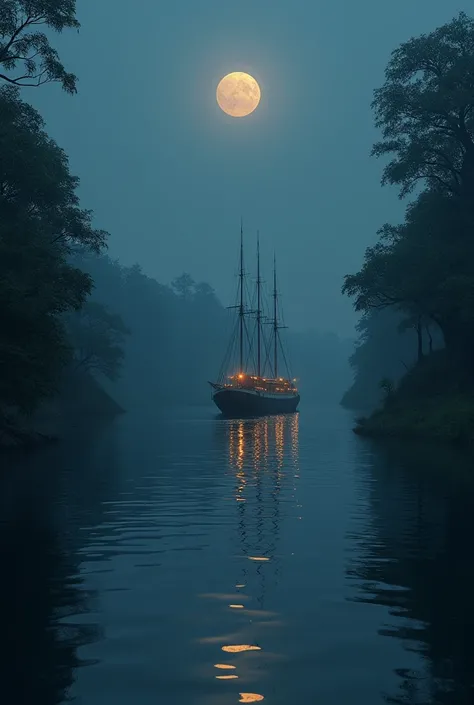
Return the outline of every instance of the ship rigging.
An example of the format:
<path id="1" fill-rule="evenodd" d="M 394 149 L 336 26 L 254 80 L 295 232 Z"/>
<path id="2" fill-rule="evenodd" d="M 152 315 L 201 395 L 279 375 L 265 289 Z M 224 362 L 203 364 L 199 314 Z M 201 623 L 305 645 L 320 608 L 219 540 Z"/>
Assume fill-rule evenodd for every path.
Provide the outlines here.
<path id="1" fill-rule="evenodd" d="M 243 228 L 241 223 L 238 298 L 235 306 L 229 307 L 237 310 L 237 325 L 234 329 L 217 382 L 211 382 L 213 400 L 221 412 L 227 416 L 256 416 L 296 412 L 300 398 L 294 379 L 291 379 L 287 359 L 280 335 L 280 330 L 285 327 L 280 323 L 276 262 L 275 256 L 273 263 L 273 288 L 272 295 L 273 303 L 271 315 L 266 314 L 264 308 L 264 292 L 262 286 L 260 252 L 260 238 L 257 234 L 257 271 L 255 295 L 252 300 L 246 286 L 246 274 L 244 264 Z M 282 363 L 286 369 L 286 376 L 281 376 L 280 367 Z M 247 322 L 252 319 L 255 323 L 253 331 Z M 238 351 L 238 370 L 235 361 L 236 346 Z M 249 298 L 256 308 L 246 306 Z M 270 334 L 265 334 L 265 327 L 270 330 Z M 255 339 L 256 341 L 256 361 L 255 358 Z"/>

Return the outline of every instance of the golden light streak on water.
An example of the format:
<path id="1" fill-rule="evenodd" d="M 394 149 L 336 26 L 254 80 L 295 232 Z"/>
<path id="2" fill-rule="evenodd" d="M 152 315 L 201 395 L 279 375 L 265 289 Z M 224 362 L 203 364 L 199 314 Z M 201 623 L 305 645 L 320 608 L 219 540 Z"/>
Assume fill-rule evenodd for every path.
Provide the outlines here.
<path id="1" fill-rule="evenodd" d="M 228 645 L 222 647 L 222 651 L 229 653 L 239 653 L 251 651 L 260 651 L 261 647 L 253 645 Z"/>
<path id="2" fill-rule="evenodd" d="M 221 676 L 215 676 L 216 679 L 221 680 L 232 680 L 240 678 L 236 675 L 223 675 Z"/>
<path id="3" fill-rule="evenodd" d="M 263 700 L 264 700 L 264 696 L 259 694 L 251 693 L 240 693 L 240 698 L 239 702 L 242 703 L 250 703 L 259 702 Z"/>

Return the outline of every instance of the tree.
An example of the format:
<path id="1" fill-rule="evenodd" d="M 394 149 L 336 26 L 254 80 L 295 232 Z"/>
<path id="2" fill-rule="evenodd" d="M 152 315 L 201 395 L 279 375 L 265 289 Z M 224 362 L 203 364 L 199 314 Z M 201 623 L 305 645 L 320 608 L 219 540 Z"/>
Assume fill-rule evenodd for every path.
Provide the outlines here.
<path id="1" fill-rule="evenodd" d="M 69 262 L 70 252 L 78 247 L 99 252 L 105 245 L 106 233 L 92 227 L 90 211 L 81 210 L 76 191 L 79 181 L 70 174 L 68 163 L 63 151 L 44 132 L 42 119 L 34 109 L 20 100 L 17 87 L 3 86 L 0 90 L 0 303 L 2 314 L 0 364 L 2 371 L 0 389 L 0 406 L 16 407 L 22 411 L 32 411 L 42 398 L 54 393 L 70 351 L 60 316 L 67 311 L 80 309 L 91 292 L 92 278 Z"/>
<path id="2" fill-rule="evenodd" d="M 2 333 L 0 341 L 0 367 L 2 371 L 0 378 L 0 421 L 5 410 L 17 410 L 28 414 L 34 411 L 40 399 L 53 395 L 57 388 L 58 372 L 67 361 L 69 352 L 62 327 L 56 318 L 44 314 L 39 316 L 30 306 L 22 303 L 18 296 L 18 290 L 12 288 L 0 277 L 0 299 L 2 299 Z M 3 299 L 5 294 L 14 296 L 18 303 L 16 307 L 10 308 L 4 317 Z"/>
<path id="3" fill-rule="evenodd" d="M 184 273 L 178 277 L 174 279 L 171 285 L 173 290 L 183 299 L 188 300 L 192 297 L 196 286 L 195 282 L 189 273 Z"/>
<path id="4" fill-rule="evenodd" d="M 436 189 L 446 194 L 472 199 L 474 190 L 474 21 L 461 12 L 453 21 L 426 35 L 410 39 L 394 51 L 385 73 L 385 84 L 375 91 L 373 105 L 376 118 L 376 126 L 382 129 L 383 140 L 374 145 L 373 154 L 377 156 L 395 155 L 385 168 L 383 182 L 401 186 L 401 198 L 411 192 L 420 180 L 431 189 Z"/>
<path id="5" fill-rule="evenodd" d="M 433 344 L 430 329 L 430 321 L 424 324 L 423 315 L 421 314 L 414 314 L 403 319 L 399 325 L 399 331 L 402 332 L 409 330 L 413 330 L 416 332 L 417 342 L 417 362 L 421 363 L 425 354 L 424 349 L 424 335 L 425 330 L 429 334 L 430 346 L 430 354 L 433 350 Z"/>
<path id="6" fill-rule="evenodd" d="M 19 89 L 11 86 L 0 87 L 0 206 L 3 219 L 22 218 L 42 229 L 51 242 L 69 248 L 80 245 L 98 252 L 106 245 L 107 232 L 92 228 L 92 211 L 81 209 L 77 192 L 80 180 L 70 173 L 68 160 L 63 150 L 45 133 L 43 120 L 35 109 L 20 99 Z"/>
<path id="7" fill-rule="evenodd" d="M 67 329 L 70 342 L 74 350 L 75 368 L 89 371 L 98 372 L 113 381 L 117 379 L 119 375 L 124 356 L 124 345 L 125 337 L 129 332 L 120 315 L 111 313 L 102 305 L 96 302 L 89 301 L 78 311 L 67 316 Z"/>
<path id="8" fill-rule="evenodd" d="M 424 192 L 407 210 L 405 223 L 399 226 L 385 225 L 379 232 L 381 238 L 375 246 L 367 249 L 363 266 L 359 272 L 353 275 L 346 275 L 342 292 L 355 298 L 355 309 L 362 311 L 390 307 L 394 307 L 411 317 L 421 316 L 437 324 L 442 331 L 447 347 L 459 350 L 463 348 L 470 355 L 474 351 L 474 243 L 469 235 L 472 226 L 464 210 L 457 208 L 457 200 L 435 192 Z"/>
<path id="9" fill-rule="evenodd" d="M 77 253 L 71 261 L 92 276 L 95 284 L 89 301 L 101 304 L 109 311 L 120 315 L 131 334 L 125 338 L 125 360 L 120 377 L 114 387 L 114 395 L 123 407 L 142 406 L 145 397 L 155 409 L 163 405 L 201 402 L 207 398 L 208 385 L 206 381 L 218 373 L 227 342 L 228 315 L 209 286 L 197 284 L 189 298 L 184 298 L 171 288 L 146 275 L 139 266 L 125 267 L 104 254 L 98 255 Z"/>
<path id="10" fill-rule="evenodd" d="M 195 296 L 196 300 L 200 300 L 204 303 L 209 303 L 212 299 L 215 303 L 217 300 L 216 294 L 214 288 L 206 282 L 201 282 L 195 285 Z"/>
<path id="11" fill-rule="evenodd" d="M 45 27 L 57 32 L 70 28 L 79 29 L 80 25 L 76 18 L 76 0 L 1 0 L 0 7 L 0 66 L 4 68 L 0 75 L 0 79 L 8 83 L 19 86 L 39 86 L 49 82 L 60 82 L 65 91 L 72 94 L 76 92 L 77 77 L 66 71 L 57 52 L 51 45 L 47 35 L 43 32 L 37 31 L 37 27 Z"/>
<path id="12" fill-rule="evenodd" d="M 436 327 L 441 331 L 447 354 L 432 356 L 461 379 L 474 380 L 474 162 L 474 21 L 461 12 L 453 21 L 429 34 L 409 40 L 393 52 L 385 74 L 385 83 L 375 94 L 373 104 L 377 126 L 382 129 L 383 139 L 374 145 L 373 155 L 393 157 L 384 170 L 383 183 L 400 185 L 400 197 L 406 196 L 419 184 L 426 187 L 407 208 L 404 223 L 394 226 L 386 223 L 379 232 L 379 242 L 366 250 L 363 266 L 356 274 L 346 275 L 342 292 L 353 297 L 356 310 L 363 312 L 365 319 L 379 325 L 375 312 L 391 308 L 399 318 L 399 327 L 416 330 L 418 362 L 424 361 L 424 335 L 428 336 L 430 351 L 437 342 Z"/>
<path id="13" fill-rule="evenodd" d="M 416 353 L 415 336 L 402 325 L 403 319 L 402 314 L 391 308 L 386 308 L 381 310 L 373 309 L 364 314 L 357 325 L 359 336 L 355 349 L 350 358 L 350 363 L 354 373 L 354 380 L 352 385 L 345 393 L 341 402 L 346 408 L 362 410 L 374 407 L 382 401 L 380 383 L 384 379 L 389 379 L 396 383 L 400 380 L 403 375 L 416 361 Z"/>
<path id="14" fill-rule="evenodd" d="M 13 222 L 2 219 L 2 210 L 0 206 L 0 304 L 2 313 L 1 320 L 0 367 L 2 371 L 0 387 L 0 406 L 16 407 L 25 412 L 32 412 L 40 399 L 55 392 L 60 370 L 67 361 L 69 351 L 62 324 L 58 317 L 63 311 L 80 308 L 92 288 L 89 276 L 68 264 L 58 244 L 52 245 L 41 230 L 26 219 Z"/>

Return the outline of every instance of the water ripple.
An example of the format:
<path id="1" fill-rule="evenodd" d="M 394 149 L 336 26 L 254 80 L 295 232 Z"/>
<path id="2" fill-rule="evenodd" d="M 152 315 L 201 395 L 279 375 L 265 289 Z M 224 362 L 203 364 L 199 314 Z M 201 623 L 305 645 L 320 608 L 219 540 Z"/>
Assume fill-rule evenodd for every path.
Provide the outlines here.
<path id="1" fill-rule="evenodd" d="M 4 703 L 50 705 L 74 699 L 88 705 L 150 705 L 162 700 L 168 705 L 228 705 L 263 701 L 276 705 L 404 703 L 414 705 L 471 705 L 474 679 L 474 652 L 466 632 L 474 621 L 471 593 L 474 561 L 466 543 L 474 528 L 472 473 L 462 471 L 464 458 L 437 450 L 378 446 L 352 436 L 351 419 L 340 410 L 315 410 L 292 416 L 242 421 L 222 421 L 205 412 L 146 423 L 131 416 L 83 438 L 60 444 L 33 458 L 18 460 L 2 478 L 0 536 L 2 579 L 0 586 L 6 654 L 0 667 L 0 695 Z"/>

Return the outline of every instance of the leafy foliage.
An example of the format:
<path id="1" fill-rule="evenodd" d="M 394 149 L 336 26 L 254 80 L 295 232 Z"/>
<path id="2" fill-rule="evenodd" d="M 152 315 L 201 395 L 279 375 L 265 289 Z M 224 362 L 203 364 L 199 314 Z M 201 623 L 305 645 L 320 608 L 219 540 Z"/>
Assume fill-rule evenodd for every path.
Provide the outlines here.
<path id="1" fill-rule="evenodd" d="M 195 287 L 195 283 L 193 279 L 189 273 L 184 273 L 173 280 L 171 286 L 178 296 L 189 301 L 192 297 L 194 292 Z M 208 285 L 201 285 L 204 286 L 210 286 Z"/>
<path id="2" fill-rule="evenodd" d="M 9 86 L 0 87 L 0 206 L 3 218 L 23 218 L 44 232 L 51 244 L 58 243 L 63 249 L 81 245 L 99 252 L 106 244 L 107 233 L 93 228 L 91 211 L 81 209 L 77 192 L 80 179 L 70 174 L 68 160 L 64 152 L 44 131 L 44 122 L 36 110 L 20 99 L 19 89 Z"/>
<path id="3" fill-rule="evenodd" d="M 383 182 L 399 185 L 402 197 L 411 192 L 420 180 L 431 189 L 440 190 L 444 194 L 472 197 L 474 186 L 474 21 L 461 12 L 454 20 L 429 34 L 410 39 L 394 51 L 385 73 L 386 83 L 375 92 L 373 104 L 377 127 L 382 129 L 383 139 L 374 145 L 373 154 L 377 156 L 394 155 L 384 170 Z"/>
<path id="4" fill-rule="evenodd" d="M 120 316 L 109 312 L 102 304 L 92 301 L 87 301 L 79 311 L 70 314 L 67 318 L 67 328 L 69 341 L 74 350 L 75 367 L 102 374 L 110 380 L 117 380 L 119 375 L 124 356 L 124 347 L 125 337 L 129 332 Z"/>
<path id="5" fill-rule="evenodd" d="M 442 359 L 448 377 L 455 369 L 458 379 L 468 384 L 474 383 L 474 161 L 474 21 L 461 12 L 453 21 L 429 34 L 408 41 L 395 50 L 387 68 L 385 84 L 376 91 L 373 104 L 377 126 L 382 129 L 383 139 L 374 146 L 373 155 L 393 157 L 386 167 L 382 181 L 400 186 L 401 197 L 412 191 L 419 182 L 426 187 L 407 208 L 404 223 L 396 225 L 385 224 L 379 232 L 379 242 L 367 249 L 361 271 L 345 276 L 343 292 L 353 298 L 356 310 L 363 312 L 369 321 L 377 322 L 373 312 L 391 308 L 398 316 L 398 326 L 417 331 L 417 362 L 424 363 L 427 338 L 429 354 L 438 347 L 440 334 L 447 353 Z M 359 357 L 369 350 L 368 337 L 359 349 Z M 370 344 L 378 338 L 372 328 Z"/>
<path id="6" fill-rule="evenodd" d="M 79 29 L 80 25 L 76 18 L 76 0 L 1 0 L 0 7 L 0 64 L 4 71 L 0 73 L 0 79 L 10 84 L 21 86 L 39 86 L 49 82 L 60 82 L 67 93 L 76 93 L 77 77 L 66 71 L 57 52 L 51 45 L 46 33 L 37 29 L 39 27 L 49 28 L 57 32 L 70 28 Z"/>
<path id="7" fill-rule="evenodd" d="M 78 180 L 70 174 L 65 154 L 44 132 L 42 119 L 33 108 L 20 100 L 17 88 L 3 86 L 0 90 L 0 298 L 2 314 L 2 333 L 0 347 L 0 362 L 2 369 L 2 381 L 0 385 L 0 406 L 7 406 L 30 412 L 43 397 L 53 394 L 57 387 L 62 367 L 71 356 L 60 314 L 81 308 L 91 291 L 93 282 L 90 277 L 67 260 L 70 253 L 77 245 L 98 252 L 105 244 L 106 233 L 92 229 L 90 212 L 81 210 L 76 192 Z"/>
<path id="8" fill-rule="evenodd" d="M 455 318 L 467 321 L 471 297 L 460 299 L 459 288 L 461 284 L 466 287 L 466 291 L 472 287 L 471 281 L 474 274 L 471 257 L 474 253 L 474 244 L 469 236 L 473 223 L 455 200 L 429 191 L 421 194 L 417 201 L 408 208 L 405 223 L 396 227 L 385 225 L 379 232 L 381 238 L 375 246 L 367 249 L 363 266 L 359 272 L 345 277 L 343 292 L 355 299 L 356 310 L 364 311 L 391 306 L 397 307 L 409 314 L 424 315 L 441 326 L 445 333 Z"/>

